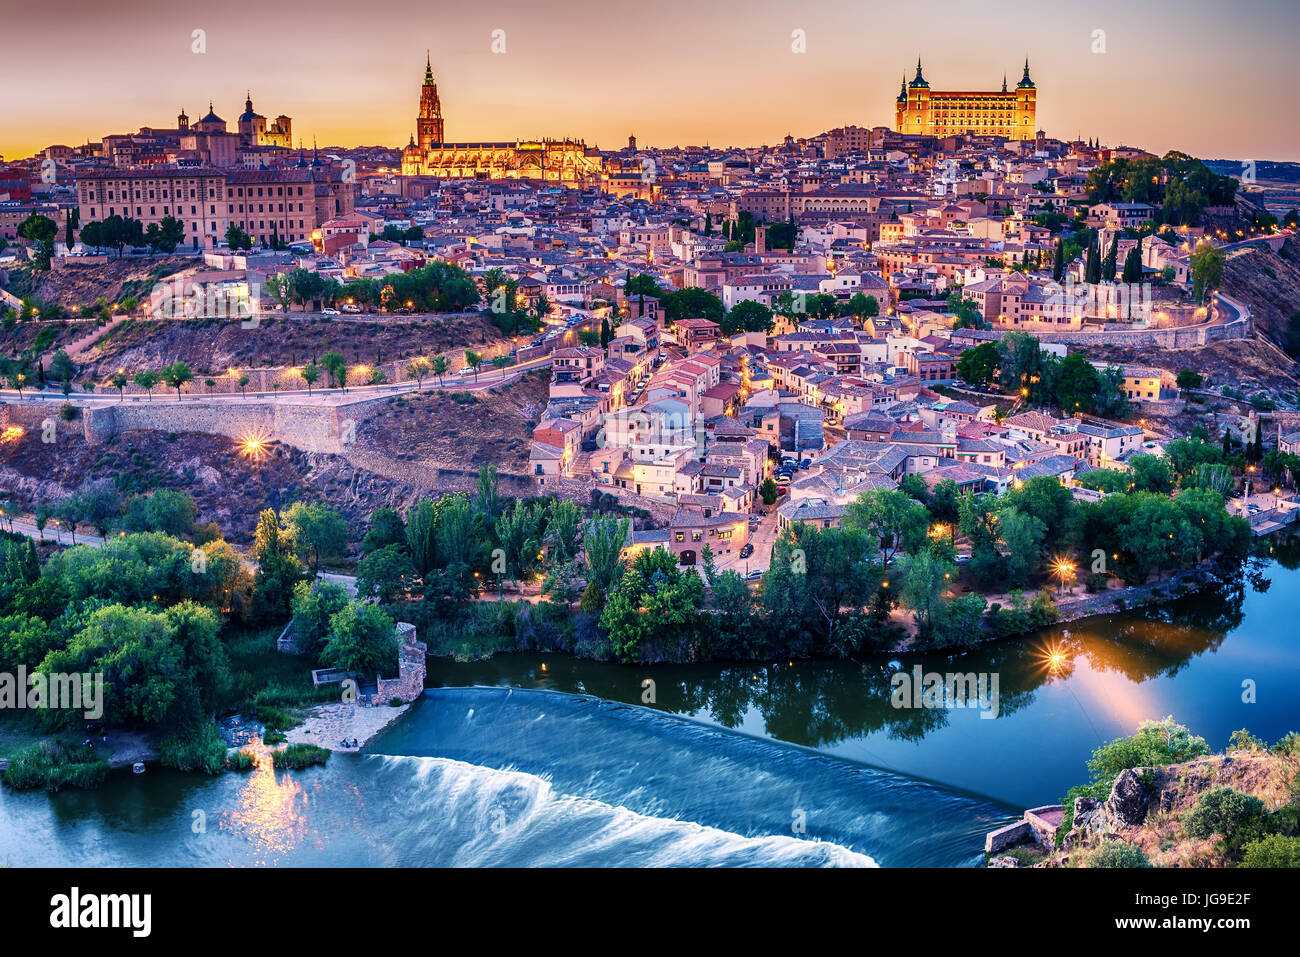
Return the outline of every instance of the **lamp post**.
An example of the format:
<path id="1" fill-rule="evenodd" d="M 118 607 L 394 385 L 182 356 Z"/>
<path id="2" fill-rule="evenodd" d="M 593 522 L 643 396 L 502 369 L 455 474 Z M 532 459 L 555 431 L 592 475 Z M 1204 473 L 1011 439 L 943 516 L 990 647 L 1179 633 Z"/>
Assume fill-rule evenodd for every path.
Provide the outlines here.
<path id="1" fill-rule="evenodd" d="M 1056 558 L 1053 564 L 1052 570 L 1058 578 L 1061 590 L 1066 590 L 1067 582 L 1072 580 L 1075 570 L 1075 565 L 1071 562 L 1064 558 Z"/>

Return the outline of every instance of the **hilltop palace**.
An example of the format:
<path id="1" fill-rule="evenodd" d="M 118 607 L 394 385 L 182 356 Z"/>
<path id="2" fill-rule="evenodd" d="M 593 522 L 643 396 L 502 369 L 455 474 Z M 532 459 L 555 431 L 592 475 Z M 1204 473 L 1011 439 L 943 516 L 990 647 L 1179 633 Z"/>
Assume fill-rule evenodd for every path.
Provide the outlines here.
<path id="1" fill-rule="evenodd" d="M 437 85 L 432 73 L 431 62 L 427 60 L 417 120 L 417 132 L 402 154 L 402 175 L 476 179 L 532 179 L 576 184 L 599 183 L 604 169 L 603 156 L 594 148 L 588 148 L 583 141 L 570 139 L 505 142 L 446 142 Z"/>
<path id="2" fill-rule="evenodd" d="M 943 136 L 961 135 L 967 133 L 1000 136 L 1012 139 L 1026 140 L 1035 138 L 1036 87 L 1030 77 L 1028 60 L 1026 59 L 1023 77 L 1014 90 L 1008 90 L 1005 75 L 1001 91 L 934 91 L 922 75 L 921 63 L 918 58 L 916 75 L 911 82 L 904 81 L 897 98 L 895 129 L 898 133 Z"/>

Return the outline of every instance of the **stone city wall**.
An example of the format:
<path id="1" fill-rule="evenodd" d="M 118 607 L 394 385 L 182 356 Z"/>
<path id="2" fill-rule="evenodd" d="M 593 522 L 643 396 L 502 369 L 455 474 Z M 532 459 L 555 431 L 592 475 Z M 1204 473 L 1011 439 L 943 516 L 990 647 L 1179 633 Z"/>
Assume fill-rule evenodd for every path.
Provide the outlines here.
<path id="1" fill-rule="evenodd" d="M 82 407 L 85 440 L 93 444 L 105 443 L 120 433 L 131 431 L 198 432 L 240 439 L 253 435 L 268 441 L 276 441 L 307 451 L 342 453 L 355 436 L 355 422 L 360 413 L 356 406 L 293 405 L 273 403 L 212 403 L 167 401 L 161 397 L 152 401 Z"/>

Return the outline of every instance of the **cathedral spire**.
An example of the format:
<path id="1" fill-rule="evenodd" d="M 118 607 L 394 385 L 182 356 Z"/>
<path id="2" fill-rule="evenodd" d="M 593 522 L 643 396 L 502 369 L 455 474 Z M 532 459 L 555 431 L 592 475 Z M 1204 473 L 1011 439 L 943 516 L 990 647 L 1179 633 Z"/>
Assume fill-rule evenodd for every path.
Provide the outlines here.
<path id="1" fill-rule="evenodd" d="M 426 71 L 423 85 L 430 86 L 434 85 L 434 78 L 432 72 L 430 55 L 428 50 L 426 50 Z"/>
<path id="2" fill-rule="evenodd" d="M 1008 91 L 1006 74 L 1004 72 L 1004 77 L 1002 83 L 1002 92 L 1004 93 Z"/>

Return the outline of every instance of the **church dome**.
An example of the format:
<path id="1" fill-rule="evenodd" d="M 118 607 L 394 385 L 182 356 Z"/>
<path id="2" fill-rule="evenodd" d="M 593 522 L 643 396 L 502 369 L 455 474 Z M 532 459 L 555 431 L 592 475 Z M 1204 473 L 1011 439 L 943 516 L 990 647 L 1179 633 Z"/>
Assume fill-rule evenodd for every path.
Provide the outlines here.
<path id="1" fill-rule="evenodd" d="M 257 119 L 265 119 L 262 115 L 256 113 L 253 109 L 250 92 L 246 101 L 244 113 L 240 115 L 239 122 L 248 122 Z"/>

